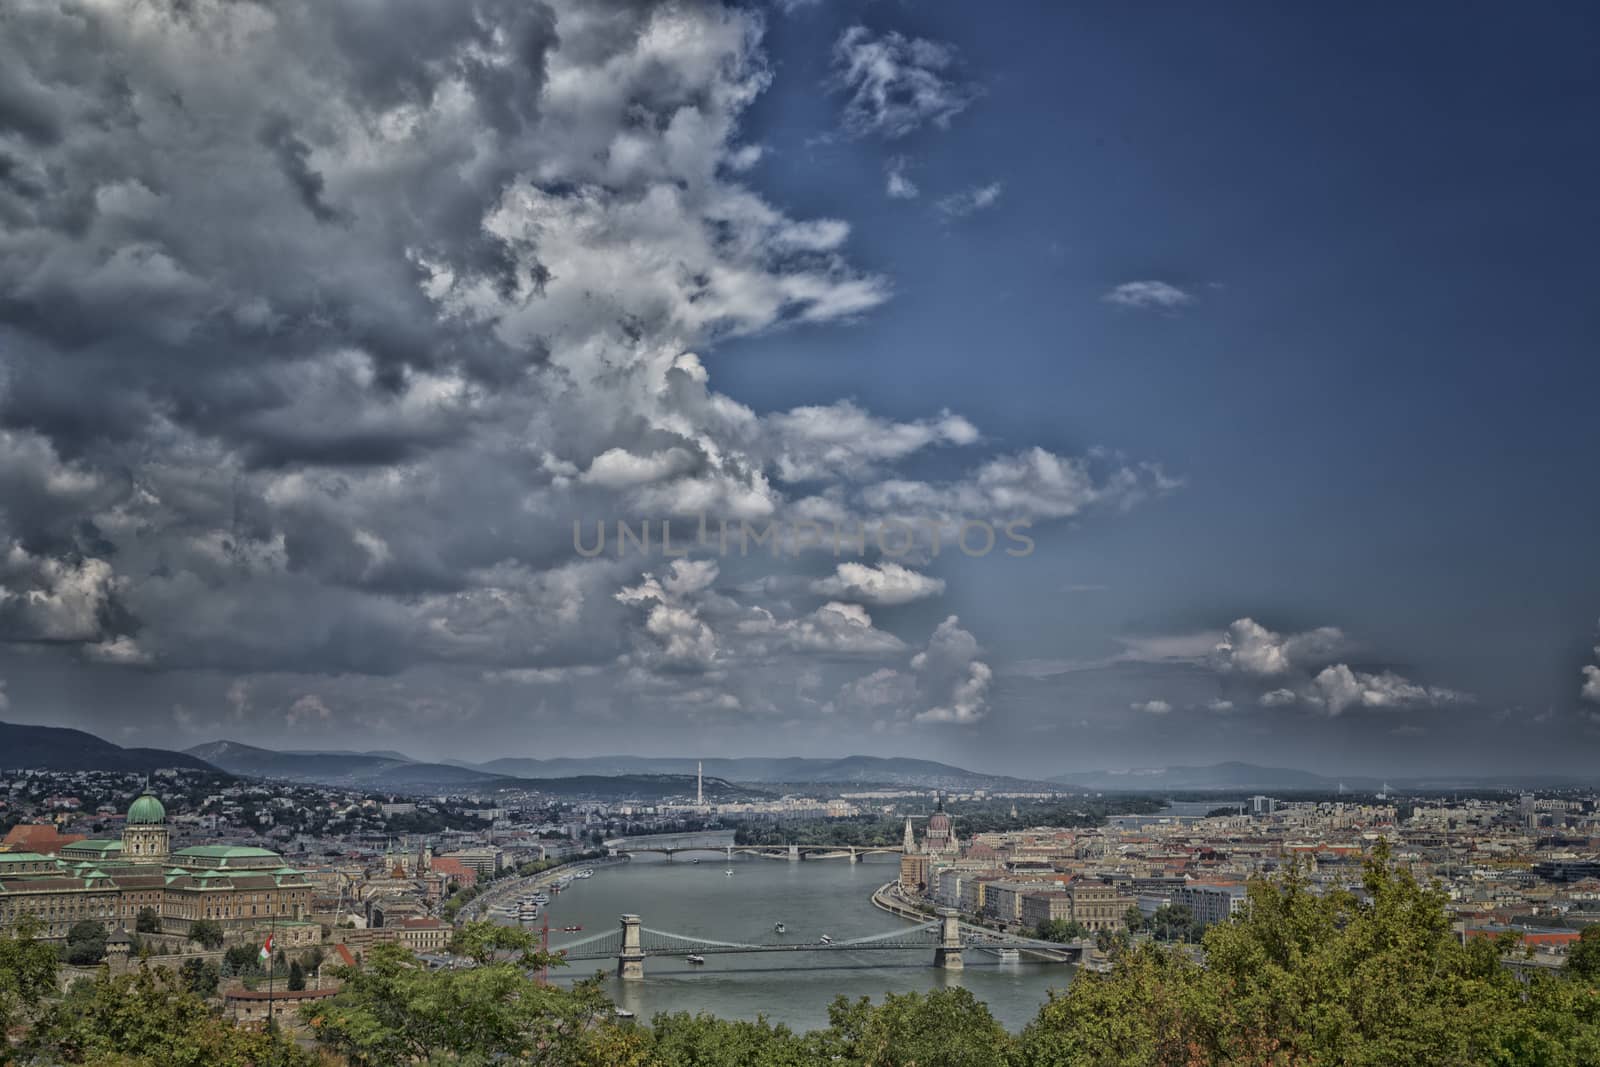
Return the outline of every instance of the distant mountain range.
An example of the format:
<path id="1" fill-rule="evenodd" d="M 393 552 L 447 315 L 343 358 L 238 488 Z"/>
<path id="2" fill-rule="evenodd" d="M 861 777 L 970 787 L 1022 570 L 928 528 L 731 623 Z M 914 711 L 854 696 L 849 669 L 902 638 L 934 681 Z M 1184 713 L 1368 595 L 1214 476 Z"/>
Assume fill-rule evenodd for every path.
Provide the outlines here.
<path id="1" fill-rule="evenodd" d="M 684 776 L 691 780 L 702 762 L 709 793 L 715 780 L 757 785 L 800 784 L 919 787 L 958 790 L 1009 788 L 1051 789 L 1049 782 L 981 773 L 929 760 L 854 756 L 833 759 L 744 757 L 730 758 L 651 757 L 619 755 L 593 757 L 501 758 L 483 763 L 451 760 L 436 763 L 414 760 L 396 751 L 276 751 L 231 741 L 219 741 L 190 748 L 187 752 L 238 774 L 344 784 L 363 784 L 379 789 L 463 787 L 509 778 L 519 782 L 634 777 Z"/>
<path id="2" fill-rule="evenodd" d="M 764 784 L 886 785 L 959 790 L 1032 787 L 1048 788 L 1050 783 L 1029 779 L 981 773 L 934 761 L 906 758 L 887 758 L 857 755 L 831 759 L 790 757 L 780 758 L 744 757 L 703 759 L 704 773 L 735 781 Z M 453 763 L 499 773 L 552 778 L 583 774 L 695 774 L 697 759 L 684 757 L 647 757 L 616 755 L 578 758 L 502 758 L 482 764 Z"/>
<path id="3" fill-rule="evenodd" d="M 670 796 L 692 796 L 696 788 L 695 775 L 652 772 L 646 770 L 535 776 L 513 773 L 509 768 L 417 761 L 393 751 L 360 752 L 342 751 L 276 751 L 224 739 L 190 748 L 187 753 L 234 774 L 393 793 L 444 793 L 506 789 L 527 789 L 560 796 L 601 796 L 652 800 Z M 750 790 L 740 788 L 718 776 L 708 775 L 704 781 L 705 794 L 713 798 L 750 794 Z"/>
<path id="4" fill-rule="evenodd" d="M 452 765 L 414 761 L 399 753 L 313 752 L 277 751 L 222 739 L 188 749 L 188 754 L 240 775 L 397 791 L 409 790 L 436 791 L 482 786 L 504 776 Z"/>
<path id="5" fill-rule="evenodd" d="M 694 795 L 696 759 L 688 757 L 607 756 L 574 758 L 501 758 L 484 763 L 419 761 L 395 750 L 273 750 L 229 740 L 212 741 L 181 752 L 152 748 L 125 748 L 80 730 L 0 722 L 0 769 L 97 770 L 148 773 L 165 768 L 186 768 L 392 793 L 487 792 L 504 788 L 532 790 L 560 796 L 599 796 L 647 800 Z M 1373 793 L 1386 784 L 1399 793 L 1590 786 L 1600 782 L 1600 773 L 1591 778 L 1528 774 L 1407 776 L 1383 780 L 1368 776 L 1331 777 L 1303 770 L 1238 762 L 1111 771 L 1072 771 L 1044 780 L 986 774 L 935 761 L 855 755 L 835 759 L 739 757 L 703 759 L 705 795 L 714 799 L 771 791 L 760 787 L 787 785 L 879 786 L 968 791 L 977 789 L 1079 792 L 1331 792 Z"/>
<path id="6" fill-rule="evenodd" d="M 29 768 L 62 771 L 115 771 L 135 773 L 149 773 L 163 768 L 219 769 L 195 755 L 153 748 L 124 748 L 88 733 L 74 729 L 0 722 L 0 768 Z"/>
<path id="7" fill-rule="evenodd" d="M 1387 786 L 1394 792 L 1543 788 L 1590 785 L 1595 780 L 1553 775 L 1508 774 L 1496 775 L 1444 774 L 1382 778 L 1366 776 L 1332 777 L 1298 769 L 1264 766 L 1241 762 L 1224 762 L 1210 765 L 1133 769 L 1121 771 L 1071 771 L 1058 776 L 1051 781 L 1068 781 L 1085 788 L 1108 792 L 1301 792 L 1336 793 L 1342 785 L 1348 793 L 1375 793 Z"/>
<path id="8" fill-rule="evenodd" d="M 1103 791 L 1149 792 L 1266 789 L 1315 791 L 1337 789 L 1340 781 L 1298 769 L 1262 766 L 1240 762 L 1224 762 L 1212 765 L 1130 769 L 1121 771 L 1073 771 L 1054 777 L 1055 781 L 1069 781 L 1087 788 Z M 1367 779 L 1345 781 L 1350 789 L 1367 789 Z"/>

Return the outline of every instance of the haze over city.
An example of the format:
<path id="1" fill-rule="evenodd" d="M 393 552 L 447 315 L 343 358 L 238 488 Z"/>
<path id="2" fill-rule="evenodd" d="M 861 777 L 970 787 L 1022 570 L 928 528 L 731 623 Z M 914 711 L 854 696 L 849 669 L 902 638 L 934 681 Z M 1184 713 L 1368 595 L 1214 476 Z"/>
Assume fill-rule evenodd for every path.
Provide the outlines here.
<path id="1" fill-rule="evenodd" d="M 1242 17 L 1204 8 L 1036 6 L 1009 18 L 972 4 L 517 4 L 405 4 L 406 18 L 356 4 L 146 4 L 108 19 L 29 2 L 0 18 L 0 719 L 83 728 L 118 743 L 179 749 L 224 738 L 281 749 L 396 749 L 422 759 L 611 754 L 915 756 L 1016 776 L 1242 759 L 1330 774 L 1591 773 L 1600 737 L 1600 601 L 1594 189 L 1600 186 L 1594 20 L 1578 5 L 1529 20 L 1513 9 L 1344 11 L 1336 22 L 1263 6 Z M 686 533 L 702 518 L 825 530 L 820 548 L 660 551 L 660 523 Z M 654 528 L 653 552 L 581 551 L 618 522 Z M 834 531 L 903 524 L 915 538 L 834 552 Z"/>

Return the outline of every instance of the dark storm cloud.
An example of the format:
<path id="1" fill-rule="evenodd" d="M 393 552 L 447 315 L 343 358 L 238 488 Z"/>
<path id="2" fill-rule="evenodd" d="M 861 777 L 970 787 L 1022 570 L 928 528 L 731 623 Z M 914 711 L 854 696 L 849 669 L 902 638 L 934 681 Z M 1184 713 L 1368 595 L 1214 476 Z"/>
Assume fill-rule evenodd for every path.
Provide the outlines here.
<path id="1" fill-rule="evenodd" d="M 284 175 L 297 190 L 308 211 L 320 221 L 332 223 L 342 217 L 323 200 L 325 184 L 323 177 L 309 165 L 310 147 L 295 135 L 289 119 L 281 114 L 268 115 L 261 129 L 260 138 L 262 144 L 272 151 Z"/>
<path id="2" fill-rule="evenodd" d="M 774 722 L 856 716 L 852 728 L 931 729 L 988 715 L 991 672 L 980 639 L 934 608 L 900 636 L 869 614 L 858 592 L 778 598 L 716 588 L 716 569 L 574 553 L 571 519 L 680 515 L 861 520 L 895 510 L 952 521 L 976 513 L 1061 521 L 1172 489 L 1157 467 L 1029 450 L 963 460 L 982 435 L 956 413 L 898 423 L 846 402 L 763 416 L 713 389 L 696 349 L 730 336 L 859 316 L 888 298 L 888 282 L 850 266 L 842 219 L 793 220 L 736 179 L 760 154 L 737 140 L 742 113 L 771 80 L 754 11 L 715 4 L 394 0 L 84 4 L 16 0 L 0 17 L 0 646 L 66 649 L 96 695 L 116 692 L 102 673 L 138 669 L 141 708 L 183 704 L 182 729 L 204 734 L 236 726 L 240 708 L 289 729 L 436 721 L 442 708 L 578 706 L 601 716 L 697 723 L 737 714 Z M 948 474 L 899 477 L 898 464 L 937 449 Z M 779 560 L 771 568 L 825 576 L 834 561 Z M 30 666 L 28 693 L 48 691 Z"/>

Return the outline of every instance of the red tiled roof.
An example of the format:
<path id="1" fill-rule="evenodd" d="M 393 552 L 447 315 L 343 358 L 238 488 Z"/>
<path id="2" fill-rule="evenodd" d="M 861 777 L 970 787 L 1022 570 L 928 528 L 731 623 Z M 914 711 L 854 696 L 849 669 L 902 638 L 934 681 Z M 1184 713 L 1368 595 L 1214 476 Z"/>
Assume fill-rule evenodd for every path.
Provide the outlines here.
<path id="1" fill-rule="evenodd" d="M 83 835 L 61 835 L 53 824 L 20 824 L 11 828 L 0 843 L 6 850 L 35 852 L 48 855 L 53 854 L 60 848 L 85 839 Z"/>

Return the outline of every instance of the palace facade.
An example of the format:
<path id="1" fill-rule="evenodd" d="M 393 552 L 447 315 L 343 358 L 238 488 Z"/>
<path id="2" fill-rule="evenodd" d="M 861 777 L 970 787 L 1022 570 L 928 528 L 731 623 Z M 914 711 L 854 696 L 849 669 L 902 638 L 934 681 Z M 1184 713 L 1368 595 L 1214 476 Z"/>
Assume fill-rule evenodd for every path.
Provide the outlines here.
<path id="1" fill-rule="evenodd" d="M 193 921 L 206 918 L 227 927 L 253 926 L 269 920 L 303 920 L 309 912 L 312 886 L 305 873 L 290 867 L 277 853 L 261 848 L 219 845 L 197 846 L 171 851 L 165 809 L 158 797 L 148 792 L 133 801 L 120 839 L 80 840 L 60 844 L 52 854 L 34 851 L 0 851 L 0 929 L 9 927 L 28 915 L 43 923 L 45 937 L 63 938 L 74 923 L 87 919 L 103 922 L 109 930 L 133 929 L 140 913 L 148 908 L 158 915 L 163 932 L 185 933 Z"/>

